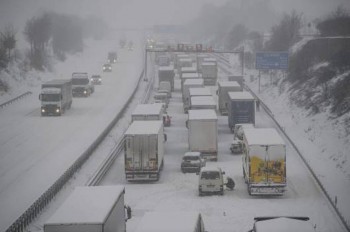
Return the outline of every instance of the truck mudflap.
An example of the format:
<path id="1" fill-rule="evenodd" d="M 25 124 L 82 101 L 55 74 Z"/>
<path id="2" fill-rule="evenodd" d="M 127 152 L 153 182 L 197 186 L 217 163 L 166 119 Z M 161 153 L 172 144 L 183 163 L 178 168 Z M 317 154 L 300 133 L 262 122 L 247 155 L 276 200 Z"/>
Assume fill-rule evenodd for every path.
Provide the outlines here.
<path id="1" fill-rule="evenodd" d="M 250 184 L 252 185 L 248 185 L 248 191 L 250 195 L 264 195 L 275 196 L 279 196 L 283 195 L 286 190 L 286 185 L 255 185 Z"/>
<path id="2" fill-rule="evenodd" d="M 125 172 L 126 180 L 129 181 L 158 181 L 159 179 L 160 174 L 160 170 L 156 171 L 150 171 L 132 172 L 134 171 L 129 172 Z"/>

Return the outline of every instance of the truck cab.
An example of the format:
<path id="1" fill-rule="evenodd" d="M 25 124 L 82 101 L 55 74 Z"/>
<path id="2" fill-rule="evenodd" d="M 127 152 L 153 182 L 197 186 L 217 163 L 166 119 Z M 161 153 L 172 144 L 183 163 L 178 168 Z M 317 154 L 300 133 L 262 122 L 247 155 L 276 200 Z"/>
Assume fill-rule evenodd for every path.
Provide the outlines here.
<path id="1" fill-rule="evenodd" d="M 73 85 L 72 89 L 73 97 L 87 97 L 91 95 L 94 91 L 94 85 L 91 83 L 87 73 L 73 73 L 72 76 L 72 85 Z"/>
<path id="2" fill-rule="evenodd" d="M 117 61 L 117 52 L 109 52 L 108 55 L 108 60 L 107 58 L 108 63 L 116 63 Z"/>

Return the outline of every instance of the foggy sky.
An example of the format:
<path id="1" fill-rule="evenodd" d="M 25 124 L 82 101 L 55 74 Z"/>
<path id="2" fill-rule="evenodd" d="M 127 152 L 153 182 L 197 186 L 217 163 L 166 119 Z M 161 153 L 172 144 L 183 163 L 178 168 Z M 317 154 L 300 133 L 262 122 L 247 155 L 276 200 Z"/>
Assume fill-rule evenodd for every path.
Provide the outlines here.
<path id="1" fill-rule="evenodd" d="M 154 24 L 180 24 L 185 23 L 197 16 L 202 6 L 206 3 L 210 3 L 218 6 L 223 5 L 226 1 L 235 2 L 239 8 L 242 4 L 242 0 L 0 0 L 0 31 L 5 26 L 10 24 L 14 26 L 18 31 L 22 31 L 26 21 L 36 15 L 38 16 L 45 11 L 52 11 L 82 16 L 93 15 L 97 15 L 101 17 L 112 27 L 121 28 L 150 26 Z M 243 4 L 253 3 L 256 1 L 263 1 L 270 2 L 272 6 L 276 11 L 290 13 L 293 8 L 299 12 L 303 12 L 307 20 L 311 20 L 331 12 L 340 4 L 350 9 L 350 0 L 243 0 Z"/>

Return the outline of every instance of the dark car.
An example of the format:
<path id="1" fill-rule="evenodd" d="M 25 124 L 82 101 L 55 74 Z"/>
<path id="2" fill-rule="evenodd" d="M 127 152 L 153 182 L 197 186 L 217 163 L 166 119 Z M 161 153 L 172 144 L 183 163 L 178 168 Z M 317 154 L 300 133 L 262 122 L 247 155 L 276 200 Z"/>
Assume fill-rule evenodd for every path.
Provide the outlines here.
<path id="1" fill-rule="evenodd" d="M 102 83 L 102 79 L 100 75 L 92 75 L 91 78 L 91 83 L 95 85 L 101 85 Z"/>
<path id="2" fill-rule="evenodd" d="M 111 64 L 107 63 L 109 64 L 104 64 L 102 70 L 103 68 L 103 72 L 111 72 L 112 71 L 112 67 Z"/>
<path id="3" fill-rule="evenodd" d="M 186 152 L 183 157 L 182 159 L 181 166 L 181 171 L 184 173 L 188 172 L 192 172 L 199 173 L 202 167 L 206 166 L 206 162 L 202 157 L 200 152 Z"/>

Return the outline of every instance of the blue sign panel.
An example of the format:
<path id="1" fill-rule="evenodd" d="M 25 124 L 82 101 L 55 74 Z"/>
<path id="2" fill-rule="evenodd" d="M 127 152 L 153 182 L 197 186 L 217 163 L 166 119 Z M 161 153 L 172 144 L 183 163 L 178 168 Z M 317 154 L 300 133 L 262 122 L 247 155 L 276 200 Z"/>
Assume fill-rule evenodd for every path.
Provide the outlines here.
<path id="1" fill-rule="evenodd" d="M 256 55 L 256 69 L 261 70 L 273 69 L 286 70 L 288 69 L 288 52 L 257 52 Z"/>

